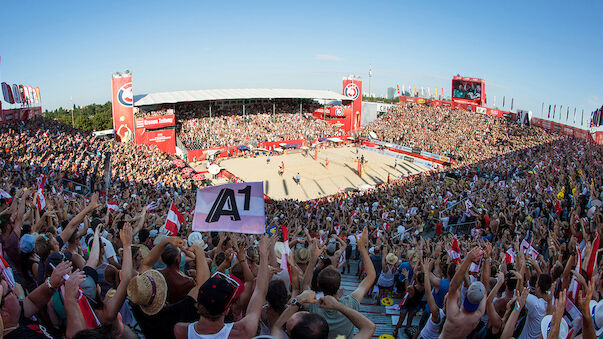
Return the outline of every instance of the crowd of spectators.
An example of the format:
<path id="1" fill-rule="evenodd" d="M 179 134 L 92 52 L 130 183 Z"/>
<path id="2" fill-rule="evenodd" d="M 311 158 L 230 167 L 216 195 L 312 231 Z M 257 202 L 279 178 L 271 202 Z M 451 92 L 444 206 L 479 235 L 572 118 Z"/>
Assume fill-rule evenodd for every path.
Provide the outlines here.
<path id="1" fill-rule="evenodd" d="M 324 136 L 329 137 L 342 135 L 344 131 L 327 122 L 316 118 L 308 114 L 285 113 L 277 114 L 264 114 L 236 115 L 199 118 L 193 118 L 186 120 L 180 120 L 180 130 L 178 136 L 187 149 L 201 149 L 271 141 L 281 141 L 302 139 L 309 140 Z"/>
<path id="2" fill-rule="evenodd" d="M 550 133 L 523 128 L 510 120 L 498 118 L 460 109 L 452 109 L 448 107 L 432 107 L 424 105 L 407 104 L 402 106 L 397 106 L 360 130 L 363 136 L 369 137 L 369 132 L 375 133 L 378 140 L 386 141 L 452 158 L 462 164 L 478 160 L 487 159 L 502 154 L 510 152 L 522 147 L 535 145 L 541 142 L 541 138 L 550 138 Z"/>
<path id="3" fill-rule="evenodd" d="M 151 110 L 140 111 L 136 114 L 137 118 L 149 117 L 168 114 L 176 112 L 177 135 L 186 148 L 190 150 L 242 145 L 250 143 L 255 144 L 261 142 L 295 140 L 301 139 L 310 140 L 321 137 L 343 136 L 343 131 L 327 122 L 313 117 L 312 113 L 321 106 L 313 100 L 307 100 L 279 99 L 274 101 L 274 107 L 271 100 L 259 100 L 205 102 L 197 103 L 180 103 Z"/>
<path id="4" fill-rule="evenodd" d="M 392 141 L 398 140 L 386 128 L 404 129 L 395 119 L 410 119 L 408 132 L 400 142 L 463 158 L 459 166 L 395 180 L 368 191 L 342 193 L 312 201 L 283 200 L 266 203 L 266 227 L 278 226 L 274 236 L 214 232 L 203 234 L 191 231 L 192 211 L 195 205 L 195 190 L 169 161 L 154 150 L 92 139 L 89 135 L 43 119 L 3 127 L 0 136 L 0 189 L 0 235 L 4 268 L 0 288 L 3 335 L 7 338 L 29 337 L 108 338 L 123 337 L 166 338 L 251 338 L 259 334 L 280 338 L 371 338 L 377 326 L 358 310 L 366 298 L 380 304 L 384 296 L 403 297 L 404 302 L 393 309 L 401 315 L 395 331 L 404 326 L 410 338 L 547 338 L 570 337 L 595 338 L 603 333 L 603 280 L 598 239 L 603 235 L 602 213 L 603 181 L 603 151 L 600 145 L 554 134 L 535 127 L 518 127 L 499 119 L 464 112 L 408 106 L 377 121 L 371 130 Z M 115 183 L 110 190 L 83 197 L 55 190 L 59 178 L 76 177 L 94 183 L 102 182 L 103 153 L 111 149 Z M 185 216 L 177 236 L 164 235 L 164 223 L 172 202 Z M 340 280 L 343 271 L 358 273 L 360 283 L 352 293 L 344 295 Z M 483 132 L 485 143 L 467 146 L 477 130 Z M 449 233 L 458 224 L 470 225 L 470 231 L 457 235 Z M 406 116 L 438 126 L 437 134 Z M 117 210 L 109 210 L 101 195 L 118 204 Z M 38 208 L 39 195 L 45 195 L 46 208 Z M 418 328 L 411 325 L 416 312 L 421 314 Z M 287 242 L 292 255 L 282 256 Z M 288 238 L 283 238 L 282 226 L 288 227 Z M 51 178 L 39 183 L 40 174 Z"/>

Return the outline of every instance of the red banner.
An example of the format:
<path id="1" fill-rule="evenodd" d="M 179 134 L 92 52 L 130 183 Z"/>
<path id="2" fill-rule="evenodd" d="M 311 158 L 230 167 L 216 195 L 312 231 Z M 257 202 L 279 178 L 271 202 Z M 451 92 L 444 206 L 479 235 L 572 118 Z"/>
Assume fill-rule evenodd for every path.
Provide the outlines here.
<path id="1" fill-rule="evenodd" d="M 134 142 L 134 132 L 135 125 L 134 120 L 133 105 L 132 79 L 131 75 L 124 75 L 114 74 L 112 78 L 112 100 L 113 122 L 113 127 L 115 131 L 116 140 L 123 142 Z"/>
<path id="2" fill-rule="evenodd" d="M 137 140 L 138 143 L 157 146 L 163 152 L 171 154 L 175 154 L 175 129 L 167 129 L 165 130 L 148 130 L 143 133 L 144 134 L 137 136 L 143 140 Z"/>
<path id="3" fill-rule="evenodd" d="M 158 116 L 136 119 L 136 129 L 142 128 L 147 129 L 157 129 L 174 126 L 175 124 L 175 117 L 172 113 L 171 115 L 166 115 Z"/>
<path id="4" fill-rule="evenodd" d="M 351 109 L 352 107 L 351 122 L 351 130 L 355 130 L 360 128 L 361 117 L 362 111 L 362 80 L 358 78 L 343 78 L 343 95 L 348 97 L 352 100 Z"/>
<path id="5" fill-rule="evenodd" d="M 318 119 L 324 120 L 339 128 L 344 130 L 346 133 L 350 132 L 353 119 L 352 116 L 353 116 L 351 107 L 344 107 L 337 106 L 333 107 L 326 107 L 317 109 L 313 112 L 313 116 Z"/>

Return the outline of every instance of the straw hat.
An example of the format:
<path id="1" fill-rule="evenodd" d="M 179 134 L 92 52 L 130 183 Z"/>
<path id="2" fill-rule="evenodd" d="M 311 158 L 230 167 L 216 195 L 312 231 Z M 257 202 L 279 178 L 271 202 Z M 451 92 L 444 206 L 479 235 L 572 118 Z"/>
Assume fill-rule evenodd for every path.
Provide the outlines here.
<path id="1" fill-rule="evenodd" d="M 397 263 L 398 262 L 398 258 L 395 254 L 391 253 L 388 253 L 386 257 L 386 262 L 391 265 L 393 265 Z"/>
<path id="2" fill-rule="evenodd" d="M 309 261 L 310 253 L 308 249 L 304 247 L 303 248 L 299 248 L 295 251 L 294 256 L 295 262 L 298 264 L 307 264 Z"/>
<path id="3" fill-rule="evenodd" d="M 131 246 L 136 247 L 139 249 L 139 253 L 140 253 L 143 259 L 147 257 L 150 253 L 150 251 L 146 245 L 142 244 L 134 244 Z"/>
<path id="4" fill-rule="evenodd" d="M 259 264 L 259 253 L 256 247 L 248 247 L 246 253 L 246 258 L 250 261 L 257 264 L 258 262 Z"/>
<path id="5" fill-rule="evenodd" d="M 280 242 L 276 242 L 274 246 L 274 250 L 277 262 L 280 264 L 281 264 L 282 254 L 284 250 L 284 243 L 279 241 Z"/>
<path id="6" fill-rule="evenodd" d="M 158 270 L 149 269 L 130 281 L 127 287 L 127 293 L 132 303 L 138 305 L 145 314 L 152 315 L 158 313 L 164 306 L 166 302 L 167 292 L 167 284 L 162 274 Z"/>

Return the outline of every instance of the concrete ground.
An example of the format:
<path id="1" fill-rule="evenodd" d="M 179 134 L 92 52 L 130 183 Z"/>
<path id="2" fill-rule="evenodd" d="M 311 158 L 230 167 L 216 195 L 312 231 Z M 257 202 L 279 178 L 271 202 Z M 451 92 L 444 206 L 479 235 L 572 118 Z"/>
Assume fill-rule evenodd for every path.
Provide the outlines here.
<path id="1" fill-rule="evenodd" d="M 343 191 L 356 189 L 362 185 L 373 185 L 386 182 L 389 174 L 392 178 L 403 177 L 425 171 L 426 167 L 398 159 L 396 168 L 394 168 L 395 158 L 365 150 L 358 150 L 352 146 L 342 146 L 344 147 L 331 148 L 320 150 L 318 154 L 318 160 L 314 160 L 314 154 L 313 150 L 306 158 L 302 153 L 288 154 L 271 157 L 269 164 L 266 156 L 254 158 L 235 158 L 222 161 L 219 165 L 245 181 L 264 181 L 264 194 L 274 199 L 297 199 L 303 201 L 331 195 Z M 364 173 L 361 178 L 357 174 L 357 164 L 356 159 L 363 154 L 365 159 Z M 279 167 L 282 161 L 286 170 L 279 176 Z M 299 172 L 301 180 L 298 186 L 295 180 L 295 176 Z M 328 166 L 325 164 L 328 158 Z"/>

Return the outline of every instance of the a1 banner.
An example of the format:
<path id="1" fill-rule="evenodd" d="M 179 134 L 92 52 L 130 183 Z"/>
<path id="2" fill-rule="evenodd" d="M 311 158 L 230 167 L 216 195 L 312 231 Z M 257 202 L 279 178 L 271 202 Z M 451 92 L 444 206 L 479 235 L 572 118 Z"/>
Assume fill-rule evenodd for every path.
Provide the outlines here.
<path id="1" fill-rule="evenodd" d="M 215 231 L 221 231 L 241 233 L 261 234 L 265 233 L 264 195 L 262 182 L 245 182 L 243 183 L 234 183 L 200 189 L 197 190 L 196 203 L 193 220 L 193 230 L 202 232 Z"/>
<path id="2" fill-rule="evenodd" d="M 112 100 L 113 122 L 113 127 L 115 131 L 116 140 L 123 142 L 133 142 L 135 137 L 135 126 L 133 110 L 132 76 L 129 74 L 114 74 L 112 77 Z"/>

